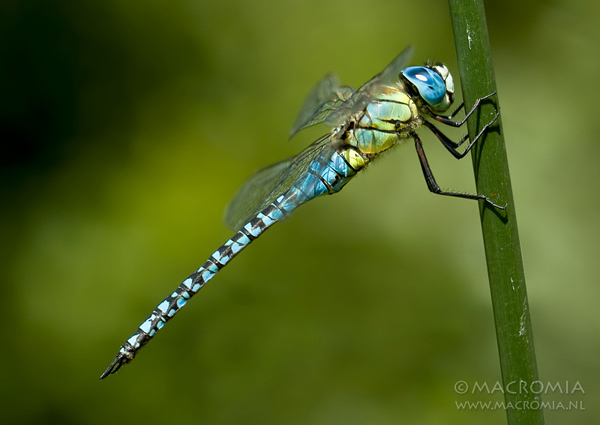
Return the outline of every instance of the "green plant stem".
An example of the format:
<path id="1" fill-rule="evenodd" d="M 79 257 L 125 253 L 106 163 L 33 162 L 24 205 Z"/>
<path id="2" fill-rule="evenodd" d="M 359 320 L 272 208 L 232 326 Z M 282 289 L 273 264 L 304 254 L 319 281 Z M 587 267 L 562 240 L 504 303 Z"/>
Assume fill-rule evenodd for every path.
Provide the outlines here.
<path id="1" fill-rule="evenodd" d="M 506 206 L 506 211 L 500 211 L 480 201 L 481 221 L 499 352 L 500 363 L 505 392 L 506 411 L 509 425 L 544 424 L 539 395 L 531 393 L 531 386 L 538 378 L 526 288 L 515 211 L 501 121 L 500 116 L 497 123 L 473 149 L 472 153 L 477 191 L 490 197 L 493 201 Z M 496 87 L 484 9 L 483 0 L 449 0 L 453 29 L 465 104 L 467 112 L 477 99 L 495 91 Z M 473 137 L 483 125 L 491 120 L 499 106 L 496 96 L 495 102 L 488 102 L 468 120 L 469 136 Z M 534 391 L 540 387 L 534 385 Z"/>

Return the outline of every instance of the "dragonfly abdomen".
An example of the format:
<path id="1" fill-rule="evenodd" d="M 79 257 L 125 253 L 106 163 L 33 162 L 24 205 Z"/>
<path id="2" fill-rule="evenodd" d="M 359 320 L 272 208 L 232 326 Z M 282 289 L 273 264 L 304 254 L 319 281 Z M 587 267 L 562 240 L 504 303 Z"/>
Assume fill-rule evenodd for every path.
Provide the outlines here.
<path id="1" fill-rule="evenodd" d="M 136 354 L 165 324 L 169 320 L 221 269 L 233 258 L 264 231 L 278 221 L 284 215 L 282 209 L 274 202 L 246 224 L 231 238 L 210 256 L 208 260 L 197 270 L 185 279 L 178 288 L 162 301 L 120 349 L 118 354 L 114 361 L 100 377 L 102 379 L 115 372 L 123 365 L 132 360 Z"/>
<path id="2" fill-rule="evenodd" d="M 240 252 L 267 229 L 302 204 L 322 194 L 338 192 L 357 172 L 367 161 L 352 147 L 347 147 L 340 152 L 334 151 L 328 158 L 320 154 L 288 191 L 281 195 L 249 221 L 231 238 L 211 255 L 204 264 L 181 283 L 178 288 L 162 301 L 120 349 L 114 361 L 101 376 L 101 379 L 117 371 L 120 367 L 133 359 L 138 351 L 153 338 L 156 333 L 211 279 Z"/>

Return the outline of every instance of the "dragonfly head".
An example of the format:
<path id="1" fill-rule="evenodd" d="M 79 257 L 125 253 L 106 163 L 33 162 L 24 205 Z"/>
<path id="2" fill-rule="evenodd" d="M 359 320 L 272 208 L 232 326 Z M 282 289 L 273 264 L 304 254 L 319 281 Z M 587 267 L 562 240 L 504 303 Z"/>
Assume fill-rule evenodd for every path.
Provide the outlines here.
<path id="1" fill-rule="evenodd" d="M 442 112 L 448 109 L 453 102 L 454 86 L 453 79 L 448 69 L 444 64 L 439 63 L 437 64 L 422 66 L 416 66 L 405 68 L 400 74 L 402 79 L 436 112 Z"/>

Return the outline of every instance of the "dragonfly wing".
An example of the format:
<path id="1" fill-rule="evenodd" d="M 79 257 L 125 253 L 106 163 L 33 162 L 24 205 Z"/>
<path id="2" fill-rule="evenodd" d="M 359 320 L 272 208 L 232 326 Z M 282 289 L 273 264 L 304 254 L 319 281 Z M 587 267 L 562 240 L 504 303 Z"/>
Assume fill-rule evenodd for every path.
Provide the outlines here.
<path id="1" fill-rule="evenodd" d="M 333 74 L 329 74 L 318 83 L 309 94 L 304 102 L 292 128 L 290 132 L 290 138 L 303 129 L 322 122 L 334 111 L 348 99 L 353 95 L 354 89 L 348 86 L 341 86 L 337 77 Z"/>
<path id="2" fill-rule="evenodd" d="M 379 74 L 374 77 L 358 89 L 349 99 L 328 115 L 324 122 L 329 126 L 336 127 L 346 121 L 349 117 L 365 108 L 370 103 L 373 98 L 383 87 L 394 84 L 399 78 L 400 72 L 406 65 L 410 59 L 414 50 L 412 46 L 408 46 Z"/>
<path id="3" fill-rule="evenodd" d="M 230 229 L 237 230 L 282 194 L 289 190 L 316 157 L 328 149 L 332 151 L 336 148 L 332 140 L 332 134 L 328 134 L 312 144 L 298 155 L 257 171 L 240 188 L 228 206 L 225 213 L 225 223 Z"/>

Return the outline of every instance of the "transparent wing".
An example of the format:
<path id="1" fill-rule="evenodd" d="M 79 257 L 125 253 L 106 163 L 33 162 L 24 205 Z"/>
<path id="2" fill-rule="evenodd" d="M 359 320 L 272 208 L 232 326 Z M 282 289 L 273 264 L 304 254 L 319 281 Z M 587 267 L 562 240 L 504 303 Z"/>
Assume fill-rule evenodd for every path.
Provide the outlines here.
<path id="1" fill-rule="evenodd" d="M 377 93 L 385 86 L 393 84 L 399 79 L 400 72 L 406 65 L 412 55 L 414 50 L 412 46 L 408 46 L 379 74 L 374 77 L 357 90 L 349 99 L 336 109 L 330 113 L 324 122 L 329 126 L 336 127 L 340 125 L 344 122 L 352 115 L 360 111 L 366 107 Z"/>
<path id="2" fill-rule="evenodd" d="M 332 151 L 336 148 L 332 140 L 332 134 L 328 134 L 312 144 L 296 156 L 282 161 L 258 171 L 245 182 L 238 191 L 228 206 L 225 213 L 225 222 L 228 227 L 234 230 L 238 229 L 290 188 L 318 155 L 328 149 Z"/>
<path id="3" fill-rule="evenodd" d="M 337 77 L 333 74 L 329 74 L 318 83 L 309 94 L 303 104 L 292 128 L 290 132 L 290 138 L 304 128 L 323 122 L 326 118 L 349 98 L 354 94 L 354 88 L 347 86 L 341 86 Z"/>

